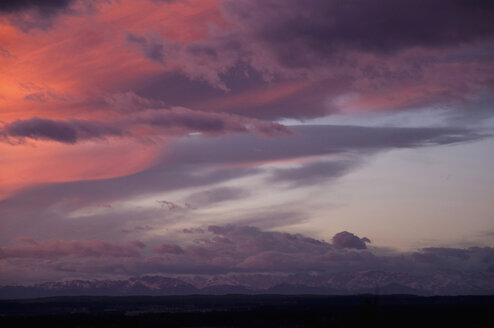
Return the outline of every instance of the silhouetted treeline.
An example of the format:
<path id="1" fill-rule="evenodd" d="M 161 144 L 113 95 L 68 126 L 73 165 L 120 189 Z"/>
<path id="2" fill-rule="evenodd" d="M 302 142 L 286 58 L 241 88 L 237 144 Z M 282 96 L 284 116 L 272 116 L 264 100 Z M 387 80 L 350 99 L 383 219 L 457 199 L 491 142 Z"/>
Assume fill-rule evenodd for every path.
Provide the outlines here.
<path id="1" fill-rule="evenodd" d="M 494 296 L 423 297 L 404 295 L 377 296 L 373 295 L 336 296 L 296 295 L 235 295 L 215 296 L 194 295 L 190 296 L 140 297 L 64 297 L 24 300 L 0 301 L 0 327 L 15 327 L 21 325 L 59 327 L 248 327 L 419 327 L 486 327 L 486 323 L 491 320 L 494 307 Z"/>

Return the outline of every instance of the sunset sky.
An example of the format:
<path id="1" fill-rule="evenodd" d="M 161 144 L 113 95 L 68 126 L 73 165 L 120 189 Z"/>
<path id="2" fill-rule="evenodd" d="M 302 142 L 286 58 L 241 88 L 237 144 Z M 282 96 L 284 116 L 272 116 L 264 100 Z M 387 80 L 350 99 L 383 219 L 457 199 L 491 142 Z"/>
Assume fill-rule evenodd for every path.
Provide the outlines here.
<path id="1" fill-rule="evenodd" d="M 347 0 L 57 0 L 0 1 L 0 284 L 23 284 L 70 279 L 108 279 L 153 274 L 285 273 L 379 269 L 432 273 L 438 270 L 461 270 L 494 275 L 494 1 L 475 0 Z"/>

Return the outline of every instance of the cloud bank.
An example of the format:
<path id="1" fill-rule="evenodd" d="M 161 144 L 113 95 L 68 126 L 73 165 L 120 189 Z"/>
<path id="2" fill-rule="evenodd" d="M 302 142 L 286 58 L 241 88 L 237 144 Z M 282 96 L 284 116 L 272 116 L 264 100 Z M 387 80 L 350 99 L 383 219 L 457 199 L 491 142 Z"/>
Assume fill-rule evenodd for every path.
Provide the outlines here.
<path id="1" fill-rule="evenodd" d="M 73 276 L 84 276 L 89 273 L 110 277 L 118 272 L 127 276 L 155 274 L 213 274 L 244 273 L 303 274 L 317 271 L 319 275 L 339 273 L 346 273 L 349 277 L 363 270 L 376 270 L 388 274 L 407 274 L 432 276 L 441 272 L 472 273 L 481 273 L 492 279 L 494 264 L 494 249 L 487 247 L 483 248 L 475 247 L 461 249 L 455 248 L 425 248 L 413 253 L 394 252 L 387 255 L 379 255 L 379 248 L 367 248 L 368 239 L 359 237 L 346 231 L 335 234 L 332 238 L 332 243 L 307 237 L 301 234 L 265 231 L 249 226 L 225 225 L 227 226 L 212 226 L 193 232 L 196 239 L 183 245 L 160 242 L 154 247 L 147 247 L 141 242 L 135 241 L 126 245 L 119 245 L 98 241 L 72 241 L 54 240 L 46 242 L 37 242 L 32 239 L 24 238 L 23 245 L 0 248 L 2 273 L 6 275 L 13 265 L 26 266 L 24 259 L 29 258 L 36 263 L 42 278 L 47 279 L 69 270 Z M 117 260 L 126 257 L 125 261 Z"/>

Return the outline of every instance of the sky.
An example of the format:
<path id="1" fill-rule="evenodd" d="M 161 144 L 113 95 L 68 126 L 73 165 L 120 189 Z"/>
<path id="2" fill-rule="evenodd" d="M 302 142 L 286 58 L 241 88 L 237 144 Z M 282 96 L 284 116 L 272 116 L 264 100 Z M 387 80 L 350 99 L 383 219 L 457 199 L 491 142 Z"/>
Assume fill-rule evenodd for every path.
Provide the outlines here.
<path id="1" fill-rule="evenodd" d="M 0 2 L 0 284 L 27 284 L 68 279 L 109 279 L 154 274 L 166 275 L 195 274 L 335 272 L 373 269 L 431 274 L 445 269 L 494 275 L 494 2 L 479 0 L 375 0 L 142 0 L 20 0 Z"/>

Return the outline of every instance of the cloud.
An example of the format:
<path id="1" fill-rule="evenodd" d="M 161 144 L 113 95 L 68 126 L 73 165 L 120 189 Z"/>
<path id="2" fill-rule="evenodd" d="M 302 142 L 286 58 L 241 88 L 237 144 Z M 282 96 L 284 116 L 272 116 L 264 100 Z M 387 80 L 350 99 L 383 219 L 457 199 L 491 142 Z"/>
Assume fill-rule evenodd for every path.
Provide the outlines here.
<path id="1" fill-rule="evenodd" d="M 11 25 L 21 29 L 22 31 L 27 32 L 34 28 L 38 28 L 43 30 L 47 30 L 53 27 L 58 16 L 62 14 L 74 15 L 75 14 L 88 14 L 93 10 L 97 1 L 93 0 L 86 1 L 74 0 L 5 0 L 0 3 L 0 14 L 5 15 Z"/>
<path id="2" fill-rule="evenodd" d="M 286 226 L 300 224 L 309 221 L 307 209 L 299 204 L 294 204 L 295 206 L 291 208 L 285 204 L 284 205 L 272 207 L 268 210 L 264 209 L 258 211 L 256 210 L 249 211 L 247 214 L 238 216 L 235 222 L 239 225 L 246 225 L 258 227 L 261 229 L 272 229 L 274 228 L 279 229 Z"/>
<path id="3" fill-rule="evenodd" d="M 75 118 L 116 116 L 108 113 L 108 106 L 101 105 L 101 94 L 106 103 L 127 112 L 140 109 L 150 99 L 154 108 L 164 101 L 172 106 L 186 106 L 208 112 L 223 112 L 261 119 L 312 118 L 350 110 L 391 111 L 421 107 L 459 108 L 463 112 L 470 112 L 465 106 L 477 104 L 471 98 L 491 89 L 492 45 L 492 7 L 488 2 L 444 1 L 408 1 L 398 4 L 392 1 L 356 1 L 346 4 L 336 1 L 311 0 L 307 2 L 292 0 L 282 4 L 278 1 L 191 1 L 171 3 L 146 1 L 139 4 L 126 0 L 97 2 L 97 10 L 77 11 L 86 1 L 37 2 L 33 1 L 7 2 L 3 15 L 21 17 L 20 9 L 47 8 L 46 12 L 76 12 L 48 31 L 39 42 L 51 46 L 43 48 L 43 53 L 36 53 L 36 37 L 27 33 L 9 36 L 13 42 L 25 46 L 8 48 L 20 58 L 35 52 L 27 69 L 19 71 L 14 64 L 8 66 L 8 77 L 33 72 L 21 79 L 55 85 L 75 97 L 66 105 L 51 106 L 51 96 L 32 93 L 28 98 L 47 101 L 37 112 L 38 117 L 67 117 L 67 107 Z M 156 12 L 167 16 L 167 29 L 161 29 L 162 23 Z M 87 91 L 86 85 L 92 85 L 102 90 L 96 95 Z M 135 24 L 125 19 L 139 10 Z M 105 30 L 106 38 L 100 38 L 93 30 Z M 111 13 L 122 18 L 115 25 Z M 62 83 L 66 77 L 72 81 L 69 86 Z M 59 59 L 56 66 L 50 64 L 55 57 Z M 189 21 L 195 15 L 205 19 Z M 17 102 L 16 108 L 26 104 Z M 56 110 L 59 115 L 49 116 Z"/>
<path id="4" fill-rule="evenodd" d="M 44 93 L 40 92 L 41 93 L 32 93 L 25 96 L 24 99 L 27 100 L 44 103 L 48 101 Z"/>
<path id="5" fill-rule="evenodd" d="M 189 202 L 192 207 L 198 207 L 243 196 L 241 190 L 223 189 L 218 184 L 240 178 L 258 176 L 270 183 L 288 184 L 297 187 L 318 183 L 324 179 L 336 178 L 348 170 L 354 168 L 354 163 L 344 168 L 347 162 L 338 163 L 343 167 L 335 171 L 331 164 L 329 170 L 317 168 L 315 175 L 308 174 L 308 180 L 304 180 L 297 170 L 313 171 L 313 158 L 319 156 L 345 156 L 350 154 L 359 161 L 366 157 L 388 149 L 448 144 L 476 140 L 482 136 L 468 129 L 450 128 L 376 128 L 345 126 L 304 126 L 291 128 L 295 133 L 284 137 L 266 139 L 256 135 L 238 134 L 215 139 L 194 137 L 176 139 L 168 143 L 151 167 L 138 173 L 113 178 L 46 184 L 24 190 L 0 202 L 0 216 L 4 218 L 0 236 L 7 239 L 20 234 L 28 234 L 42 239 L 50 238 L 53 226 L 64 225 L 65 217 L 80 208 L 90 208 L 99 204 L 125 201 L 143 194 L 163 193 L 191 188 L 182 201 L 177 199 L 179 206 Z M 146 221 L 164 213 L 155 201 L 164 199 L 160 196 L 153 200 L 154 207 L 150 209 L 128 208 L 122 212 L 117 205 L 103 212 L 99 211 L 84 216 L 92 235 L 104 238 L 111 231 L 129 230 L 132 226 L 149 224 L 155 226 L 154 222 Z M 274 209 L 261 209 L 252 213 L 238 213 L 236 219 L 247 224 L 271 228 L 289 223 L 299 222 L 305 220 L 305 212 L 293 209 L 278 208 Z M 287 168 L 284 174 L 263 165 L 289 160 L 302 164 L 294 172 Z M 184 211 L 165 211 L 169 215 L 179 215 Z M 75 233 L 69 238 L 80 238 L 82 233 Z M 82 204 L 74 204 L 73 199 L 79 199 Z M 137 223 L 135 217 L 142 217 L 141 221 Z M 203 193 L 206 186 L 210 192 Z M 159 221 L 161 225 L 169 222 Z M 270 174 L 275 174 L 273 181 Z"/>
<path id="6" fill-rule="evenodd" d="M 211 40 L 214 45 L 199 43 L 194 43 L 184 46 L 176 42 L 165 40 L 156 35 L 151 33 L 143 36 L 127 33 L 126 39 L 129 44 L 137 46 L 144 57 L 152 61 L 165 65 L 169 64 L 178 65 L 184 74 L 190 78 L 204 81 L 208 83 L 212 86 L 226 92 L 230 90 L 222 79 L 222 75 L 226 74 L 231 69 L 238 63 L 238 51 L 240 47 L 234 41 L 223 44 L 223 40 L 219 41 Z"/>
<path id="7" fill-rule="evenodd" d="M 317 254 L 321 254 L 331 248 L 331 245 L 325 242 L 297 234 L 292 234 L 277 232 L 263 231 L 255 227 L 247 226 L 226 225 L 224 226 L 209 226 L 208 229 L 213 235 L 223 237 L 219 240 L 212 238 L 208 244 L 210 248 L 222 247 L 225 238 L 231 242 L 227 244 L 234 244 L 237 252 L 256 253 L 271 251 L 276 251 L 286 253 L 297 253 L 303 251 L 309 251 Z"/>
<path id="8" fill-rule="evenodd" d="M 468 250 L 462 249 L 447 248 L 441 247 L 431 247 L 429 248 L 424 248 L 423 247 L 422 252 L 430 254 L 435 254 L 435 255 L 443 258 L 448 257 L 453 257 L 462 260 L 467 260 L 469 257 Z"/>
<path id="9" fill-rule="evenodd" d="M 163 101 L 156 99 L 151 99 L 138 96 L 135 92 L 131 91 L 125 92 L 112 94 L 105 97 L 105 102 L 120 112 L 132 112 L 138 110 L 154 109 L 159 108 L 163 108 L 165 104 Z"/>
<path id="10" fill-rule="evenodd" d="M 137 45 L 141 51 L 144 56 L 149 59 L 160 63 L 164 63 L 165 54 L 164 53 L 164 47 L 161 40 L 156 36 L 148 36 L 150 37 L 139 36 L 131 33 L 127 33 L 126 38 L 127 42 Z M 173 49 L 167 49 L 170 51 Z"/>
<path id="11" fill-rule="evenodd" d="M 141 124 L 162 129 L 167 129 L 178 134 L 183 134 L 183 129 L 187 132 L 200 132 L 211 135 L 239 132 L 252 132 L 270 136 L 288 134 L 290 133 L 288 128 L 280 124 L 272 122 L 268 122 L 222 113 L 211 113 L 191 110 L 186 108 L 174 108 L 165 112 L 159 111 L 149 111 L 137 117 L 134 121 L 136 125 Z"/>
<path id="12" fill-rule="evenodd" d="M 145 263 L 156 265 L 154 273 L 165 273 L 170 272 L 187 274 L 253 272 L 289 273 L 294 274 L 313 271 L 334 273 L 339 272 L 353 273 L 361 271 L 376 270 L 387 272 L 420 274 L 427 275 L 445 271 L 487 273 L 494 262 L 494 250 L 488 247 L 482 248 L 474 247 L 465 249 L 443 248 L 442 252 L 462 252 L 468 256 L 462 258 L 436 253 L 438 261 L 425 263 L 414 261 L 415 254 L 425 254 L 430 252 L 419 251 L 415 253 L 396 252 L 385 255 L 379 255 L 370 250 L 362 248 L 368 242 L 366 238 L 358 238 L 353 233 L 348 233 L 359 240 L 346 241 L 342 247 L 339 241 L 331 243 L 302 235 L 263 230 L 250 226 L 224 225 L 222 226 L 209 226 L 206 232 L 192 244 L 188 243 L 184 245 L 162 243 L 153 251 L 162 254 L 164 258 L 146 258 Z"/>
<path id="13" fill-rule="evenodd" d="M 72 258 L 101 257 L 135 257 L 140 255 L 137 249 L 146 247 L 141 241 L 135 241 L 127 245 L 120 245 L 104 241 L 96 240 L 67 241 L 63 240 L 52 240 L 44 242 L 37 242 L 33 239 L 22 239 L 27 245 L 0 247 L 0 258 L 6 259 L 9 258 L 31 258 L 38 259 L 59 258 L 68 257 Z"/>
<path id="14" fill-rule="evenodd" d="M 10 275 L 14 264 L 17 268 L 35 265 L 38 269 L 37 280 L 55 276 L 65 278 L 68 271 L 73 276 L 101 276 L 106 278 L 155 274 L 165 275 L 176 274 L 198 274 L 211 282 L 237 281 L 254 279 L 254 286 L 267 283 L 272 286 L 277 282 L 267 282 L 274 278 L 290 277 L 291 284 L 314 285 L 325 285 L 352 290 L 369 287 L 373 289 L 377 281 L 384 285 L 390 282 L 397 283 L 419 290 L 438 291 L 442 293 L 456 293 L 462 290 L 488 291 L 492 280 L 492 268 L 494 264 L 494 249 L 489 247 L 453 248 L 428 248 L 412 253 L 394 251 L 379 255 L 379 248 L 363 249 L 367 238 L 360 238 L 349 232 L 338 233 L 334 236 L 345 236 L 344 241 L 334 238 L 332 243 L 303 235 L 274 231 L 267 231 L 251 226 L 225 225 L 215 225 L 197 231 L 197 239 L 172 243 L 159 239 L 148 254 L 142 242 L 136 241 L 123 245 L 100 241 L 69 241 L 53 240 L 41 243 L 31 238 L 17 239 L 25 245 L 7 246 L 0 248 L 0 273 Z M 433 261 L 420 259 L 418 255 L 434 257 Z M 18 270 L 17 282 L 25 278 Z M 255 276 L 265 282 L 255 282 Z"/>
<path id="15" fill-rule="evenodd" d="M 1 56 L 5 58 L 14 58 L 14 56 L 6 49 L 0 46 L 0 56 Z"/>
<path id="16" fill-rule="evenodd" d="M 418 262 L 423 263 L 434 264 L 438 264 L 442 261 L 449 260 L 457 260 L 466 261 L 470 258 L 473 248 L 469 249 L 463 249 L 440 247 L 431 247 L 427 248 L 424 248 L 419 251 L 412 254 L 412 258 Z"/>
<path id="17" fill-rule="evenodd" d="M 184 251 L 180 246 L 173 244 L 169 244 L 163 243 L 153 249 L 153 252 L 160 254 L 176 254 L 176 255 L 185 253 L 184 252 Z"/>
<path id="18" fill-rule="evenodd" d="M 354 49 L 358 51 L 384 53 L 395 52 L 406 48 L 421 47 L 440 48 L 492 37 L 494 33 L 494 25 L 492 21 L 494 14 L 494 8 L 489 1 L 452 1 L 444 0 L 431 2 L 424 0 L 406 0 L 398 3 L 392 0 L 376 1 L 354 0 L 348 2 L 320 0 L 312 0 L 306 1 L 292 0 L 282 3 L 275 0 L 261 1 L 240 0 L 242 1 L 227 1 L 222 5 L 226 13 L 257 37 L 263 40 L 268 44 L 277 48 L 277 54 L 286 64 L 299 65 L 304 61 L 318 61 L 341 49 Z M 295 50 L 291 52 L 281 53 L 282 48 Z M 304 56 L 303 51 L 308 51 Z"/>
<path id="19" fill-rule="evenodd" d="M 5 136 L 16 138 L 28 138 L 36 140 L 50 140 L 65 143 L 75 143 L 80 140 L 96 138 L 101 138 L 109 136 L 122 136 L 124 132 L 116 126 L 110 123 L 85 121 L 74 119 L 64 121 L 43 119 L 38 117 L 34 117 L 26 120 L 16 120 L 10 123 L 5 124 L 0 130 Z"/>
<path id="20" fill-rule="evenodd" d="M 227 138 L 215 139 L 179 139 L 169 145 L 166 151 L 172 163 L 193 163 L 198 161 L 202 164 L 259 164 L 285 159 L 291 159 L 322 155 L 351 153 L 372 154 L 383 149 L 421 147 L 429 145 L 438 145 L 465 142 L 482 138 L 482 134 L 475 131 L 461 128 L 413 128 L 369 127 L 327 125 L 289 126 L 294 134 L 278 138 L 271 138 L 268 142 L 262 138 L 249 135 L 232 135 Z"/>
<path id="21" fill-rule="evenodd" d="M 183 207 L 173 202 L 164 200 L 158 200 L 157 203 L 161 205 L 160 206 L 161 208 L 165 208 L 169 210 L 177 210 L 182 208 Z"/>
<path id="22" fill-rule="evenodd" d="M 307 264 L 314 257 L 323 255 L 332 248 L 328 243 L 298 234 L 292 234 L 279 232 L 263 231 L 255 227 L 248 226 L 226 225 L 222 226 L 214 225 L 207 227 L 207 231 L 199 234 L 192 244 L 188 243 L 182 246 L 168 243 L 160 243 L 153 251 L 162 255 L 166 258 L 148 258 L 148 265 L 152 263 L 165 271 L 170 270 L 177 273 L 239 272 L 264 270 L 277 272 L 290 269 L 295 270 L 305 270 L 296 259 L 300 259 L 305 256 L 311 259 L 302 262 L 315 269 L 314 263 Z M 281 259 L 286 258 L 290 259 L 286 265 L 277 267 L 276 262 L 262 264 L 253 259 L 266 254 L 278 254 L 273 256 Z"/>
<path id="23" fill-rule="evenodd" d="M 492 268 L 494 268 L 494 248 L 490 247 L 471 247 L 462 249 L 460 248 L 436 247 L 429 247 L 413 252 L 410 257 L 416 265 L 424 265 L 423 269 L 428 271 L 451 270 L 467 272 L 492 272 Z"/>
<path id="24" fill-rule="evenodd" d="M 327 161 L 318 161 L 305 164 L 295 168 L 277 169 L 271 170 L 271 174 L 269 180 L 276 182 L 289 182 L 291 186 L 296 186 L 311 185 L 319 181 L 323 181 L 327 179 L 340 177 L 350 171 L 359 162 L 358 158 L 353 160 Z"/>
<path id="25" fill-rule="evenodd" d="M 186 228 L 181 231 L 185 234 L 201 234 L 205 232 L 202 228 Z"/>
<path id="26" fill-rule="evenodd" d="M 230 133 L 247 132 L 253 132 L 268 136 L 290 134 L 289 129 L 281 124 L 242 117 L 234 115 L 202 112 L 183 108 L 173 108 L 168 110 L 150 110 L 139 113 L 130 118 L 105 122 L 73 119 L 63 120 L 52 120 L 35 117 L 24 120 L 17 120 L 5 124 L 0 130 L 0 134 L 7 138 L 17 138 L 21 139 L 28 138 L 36 140 L 50 140 L 65 143 L 73 143 L 90 139 L 100 139 L 110 137 L 135 136 L 184 135 L 194 132 L 198 132 L 212 136 Z"/>
<path id="27" fill-rule="evenodd" d="M 316 117 L 348 110 L 394 110 L 436 106 L 443 108 L 462 108 L 472 95 L 477 95 L 493 87 L 489 77 L 492 61 L 485 53 L 491 54 L 494 35 L 494 7 L 487 1 L 416 1 L 408 0 L 399 3 L 389 0 L 375 2 L 357 0 L 349 2 L 319 0 L 278 2 L 274 0 L 264 1 L 225 1 L 220 4 L 221 12 L 228 23 L 228 28 L 214 28 L 207 39 L 194 40 L 186 43 L 167 39 L 153 32 L 139 35 L 128 32 L 127 43 L 137 47 L 144 57 L 174 70 L 178 69 L 184 76 L 194 80 L 203 81 L 220 90 L 232 92 L 247 85 L 259 75 L 262 84 L 296 82 L 301 86 L 267 101 L 245 107 L 245 102 L 231 103 L 229 111 L 253 117 L 275 119 Z M 357 94 L 358 101 L 339 102 L 339 98 Z"/>
<path id="28" fill-rule="evenodd" d="M 455 268 L 485 270 L 491 258 L 489 249 L 424 249 L 394 257 L 377 256 L 367 247 L 367 239 L 349 234 L 333 241 L 311 241 L 300 235 L 266 231 L 310 219 L 311 204 L 285 203 L 270 207 L 263 197 L 263 187 L 284 192 L 282 187 L 307 188 L 288 192 L 292 198 L 327 179 L 335 179 L 357 168 L 365 159 L 384 150 L 446 145 L 472 141 L 484 137 L 480 132 L 464 128 L 466 117 L 487 119 L 492 116 L 493 6 L 489 1 L 438 0 L 370 1 L 297 0 L 151 1 L 19 1 L 1 1 L 0 6 L 5 41 L 0 51 L 7 86 L 0 97 L 4 110 L 0 125 L 0 139 L 13 144 L 29 142 L 18 147 L 0 144 L 9 161 L 2 171 L 13 173 L 2 180 L 1 194 L 6 196 L 5 185 L 23 181 L 0 202 L 2 244 L 9 255 L 2 262 L 45 264 L 55 259 L 61 269 L 109 272 L 228 272 L 264 270 L 282 272 L 376 268 L 428 270 Z M 459 115 L 454 127 L 408 128 L 337 126 L 286 127 L 270 120 L 315 118 L 338 112 L 356 114 L 421 108 L 444 109 Z M 174 227 L 193 226 L 194 222 L 220 223 L 215 229 L 169 239 L 156 235 Z M 91 255 L 102 247 L 84 239 L 88 236 L 122 248 L 117 254 L 142 254 L 124 258 Z M 15 236 L 28 234 L 34 238 L 19 246 L 9 244 Z M 254 211 L 245 212 L 243 197 L 259 201 Z M 149 248 L 124 240 L 143 237 Z M 69 241 L 49 240 L 62 231 Z M 163 208 L 183 208 L 175 211 L 164 211 L 156 201 L 165 199 Z M 225 220 L 241 222 L 239 227 L 224 226 Z M 22 257 L 35 253 L 36 242 L 41 259 Z M 416 112 L 416 122 L 425 122 L 422 112 Z M 219 210 L 232 207 L 231 217 Z M 184 201 L 200 207 L 190 211 Z M 242 188 L 224 187 L 238 182 Z M 197 238 L 195 242 L 179 238 Z M 26 164 L 27 170 L 16 170 Z"/>
<path id="29" fill-rule="evenodd" d="M 204 191 L 196 192 L 190 195 L 186 198 L 186 202 L 192 204 L 190 205 L 199 207 L 203 206 L 207 206 L 221 202 L 226 201 L 239 199 L 243 198 L 248 197 L 250 193 L 246 190 L 240 188 L 228 187 L 219 187 Z"/>
<path id="30" fill-rule="evenodd" d="M 0 12 L 5 12 L 9 13 L 32 9 L 39 11 L 43 15 L 51 15 L 59 11 L 67 8 L 75 0 L 5 0 L 0 3 Z"/>
<path id="31" fill-rule="evenodd" d="M 360 238 L 352 233 L 345 231 L 337 233 L 333 236 L 332 241 L 333 246 L 339 249 L 366 249 L 367 247 L 366 243 L 370 243 L 371 242 L 368 238 L 364 237 L 365 238 Z"/>

